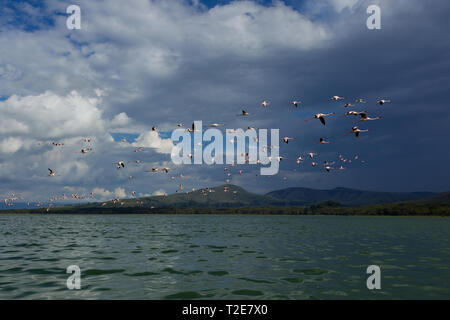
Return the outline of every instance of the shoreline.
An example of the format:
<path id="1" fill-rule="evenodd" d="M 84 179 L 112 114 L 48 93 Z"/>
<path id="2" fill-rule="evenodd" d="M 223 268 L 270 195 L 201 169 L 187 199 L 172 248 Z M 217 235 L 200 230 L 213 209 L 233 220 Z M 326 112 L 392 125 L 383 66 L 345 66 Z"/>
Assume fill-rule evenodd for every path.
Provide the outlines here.
<path id="1" fill-rule="evenodd" d="M 247 216 L 264 216 L 268 217 L 273 216 L 279 216 L 292 217 L 296 216 L 301 217 L 359 217 L 366 218 L 389 217 L 393 218 L 397 217 L 408 218 L 449 218 L 450 216 L 446 215 L 369 215 L 357 214 L 353 215 L 335 214 L 251 214 L 253 213 L 245 214 L 235 214 L 213 213 L 201 213 L 197 214 L 191 213 L 180 213 L 176 214 L 164 213 L 79 213 L 75 212 L 69 213 L 53 213 L 33 212 L 35 213 L 27 212 L 6 212 L 4 213 L 0 211 L 0 217 L 3 215 L 35 215 L 58 216 L 62 216 L 67 215 L 72 216 L 76 215 L 91 216 L 151 216 L 149 215 L 158 216 L 232 216 L 236 217 Z"/>
<path id="2" fill-rule="evenodd" d="M 245 215 L 259 216 L 257 215 L 279 216 L 283 215 L 288 216 L 360 216 L 364 217 L 383 216 L 396 217 L 394 216 L 415 217 L 450 217 L 450 203 L 446 202 L 439 202 L 437 203 L 397 203 L 378 205 L 356 206 L 347 207 L 345 206 L 330 206 L 326 204 L 321 204 L 309 206 L 263 206 L 241 207 L 165 207 L 158 208 L 138 207 L 100 207 L 90 206 L 52 207 L 47 213 L 47 208 L 31 209 L 8 209 L 0 210 L 0 215 L 5 214 L 19 214 L 62 215 L 66 214 L 99 215 L 207 215 L 234 215 L 238 216 Z"/>

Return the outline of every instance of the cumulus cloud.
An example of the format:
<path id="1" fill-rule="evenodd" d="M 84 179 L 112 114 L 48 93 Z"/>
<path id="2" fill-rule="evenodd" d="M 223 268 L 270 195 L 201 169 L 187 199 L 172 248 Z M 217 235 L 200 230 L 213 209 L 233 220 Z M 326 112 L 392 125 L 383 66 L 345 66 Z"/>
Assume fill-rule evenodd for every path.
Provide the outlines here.
<path id="1" fill-rule="evenodd" d="M 132 145 L 138 147 L 150 148 L 154 148 L 158 153 L 170 154 L 174 145 L 171 139 L 162 139 L 156 131 L 148 131 L 141 134 Z"/>
<path id="2" fill-rule="evenodd" d="M 127 195 L 124 188 L 119 188 L 121 187 L 116 188 L 112 191 L 110 191 L 100 187 L 97 187 L 92 190 L 93 195 L 95 199 L 106 200 L 108 200 L 112 198 L 125 198 Z"/>
<path id="3" fill-rule="evenodd" d="M 122 113 L 117 114 L 112 120 L 110 124 L 111 127 L 123 127 L 131 123 L 131 120 L 125 112 L 120 112 Z"/>
<path id="4" fill-rule="evenodd" d="M 155 196 L 161 196 L 166 194 L 165 190 L 161 189 L 157 189 L 159 190 L 154 191 L 152 195 Z"/>
<path id="5" fill-rule="evenodd" d="M 97 98 L 83 97 L 78 92 L 74 91 L 64 96 L 56 94 L 50 91 L 37 95 L 23 96 L 13 95 L 6 100 L 0 102 L 0 112 L 2 115 L 2 123 L 8 123 L 2 127 L 1 134 L 7 134 L 16 133 L 36 139 L 56 139 L 78 135 L 88 135 L 97 133 L 104 130 L 104 123 L 99 105 L 100 100 Z"/>

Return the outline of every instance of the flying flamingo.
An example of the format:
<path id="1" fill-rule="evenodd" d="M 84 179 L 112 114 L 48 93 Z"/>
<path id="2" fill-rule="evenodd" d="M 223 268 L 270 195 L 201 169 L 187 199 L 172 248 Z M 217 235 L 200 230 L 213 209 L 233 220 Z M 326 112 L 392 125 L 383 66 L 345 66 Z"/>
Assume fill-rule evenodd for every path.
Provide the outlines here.
<path id="1" fill-rule="evenodd" d="M 359 129 L 359 128 L 355 126 L 353 127 L 352 127 L 351 131 L 347 133 L 354 133 L 356 138 L 358 138 L 360 133 L 363 132 L 367 132 L 370 130 L 366 129 Z"/>
<path id="2" fill-rule="evenodd" d="M 284 143 L 288 144 L 289 140 L 293 140 L 295 138 L 286 137 L 284 137 L 280 140 L 283 140 Z"/>
<path id="3" fill-rule="evenodd" d="M 333 112 L 331 113 L 325 114 L 321 113 L 315 114 L 312 118 L 304 120 L 306 121 L 304 122 L 306 122 L 313 119 L 319 119 L 324 126 L 325 124 L 325 117 L 328 116 L 336 114 Z"/>
<path id="4" fill-rule="evenodd" d="M 367 113 L 363 112 L 360 112 L 361 119 L 359 120 L 358 121 L 358 122 L 365 121 L 378 120 L 382 118 L 378 116 L 379 117 L 372 118 L 368 117 Z"/>
<path id="5" fill-rule="evenodd" d="M 318 143 L 321 144 L 329 144 L 330 142 L 325 140 L 324 138 L 320 138 Z"/>
<path id="6" fill-rule="evenodd" d="M 297 101 L 295 100 L 290 103 L 295 106 L 297 108 L 299 107 L 297 106 L 303 102 L 299 101 Z"/>
<path id="7" fill-rule="evenodd" d="M 360 112 L 354 111 L 349 111 L 347 112 L 343 115 L 349 116 L 351 115 L 356 116 L 361 114 L 362 113 L 367 112 L 365 111 Z"/>
<path id="8" fill-rule="evenodd" d="M 385 103 L 389 103 L 392 101 L 390 100 L 380 99 L 382 100 L 378 100 L 377 103 L 380 105 L 384 105 Z"/>

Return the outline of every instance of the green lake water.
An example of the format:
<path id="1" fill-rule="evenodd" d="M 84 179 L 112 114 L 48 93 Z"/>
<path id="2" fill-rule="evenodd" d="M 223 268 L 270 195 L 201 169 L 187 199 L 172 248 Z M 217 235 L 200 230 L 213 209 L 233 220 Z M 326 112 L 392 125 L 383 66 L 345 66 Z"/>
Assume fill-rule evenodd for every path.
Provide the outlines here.
<path id="1" fill-rule="evenodd" d="M 178 215 L 0 215 L 0 299 L 415 299 L 450 299 L 450 218 L 378 217 L 274 216 Z M 379 265 L 381 269 L 381 290 L 368 290 L 366 286 L 366 270 L 369 265 Z M 81 270 L 81 290 L 69 290 L 66 285 L 68 265 L 78 265 Z"/>

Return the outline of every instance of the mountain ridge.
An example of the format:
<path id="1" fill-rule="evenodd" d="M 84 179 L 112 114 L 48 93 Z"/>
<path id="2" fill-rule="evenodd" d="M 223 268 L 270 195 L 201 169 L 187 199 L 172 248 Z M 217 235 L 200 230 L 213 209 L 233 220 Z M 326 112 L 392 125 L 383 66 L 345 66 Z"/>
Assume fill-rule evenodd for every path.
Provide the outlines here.
<path id="1" fill-rule="evenodd" d="M 345 206 L 352 206 L 382 204 L 410 201 L 420 201 L 439 194 L 429 192 L 387 192 L 367 191 L 340 187 L 327 190 L 314 189 L 301 187 L 294 187 L 277 190 L 264 194 L 251 193 L 243 188 L 232 184 L 227 184 L 209 188 L 203 188 L 198 190 L 161 196 L 153 196 L 120 200 L 121 207 L 143 207 L 166 208 L 170 207 L 179 208 L 195 207 L 202 208 L 221 208 L 269 206 L 304 206 L 313 205 L 326 202 L 333 202 Z M 110 201 L 101 203 L 100 202 L 74 205 L 78 207 L 115 207 L 118 205 Z"/>

